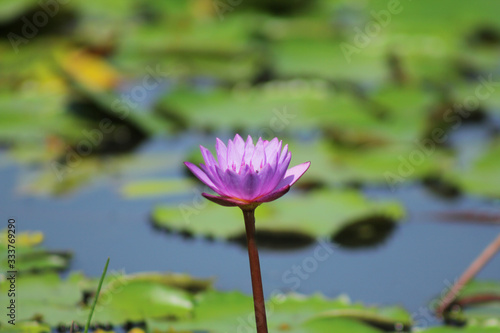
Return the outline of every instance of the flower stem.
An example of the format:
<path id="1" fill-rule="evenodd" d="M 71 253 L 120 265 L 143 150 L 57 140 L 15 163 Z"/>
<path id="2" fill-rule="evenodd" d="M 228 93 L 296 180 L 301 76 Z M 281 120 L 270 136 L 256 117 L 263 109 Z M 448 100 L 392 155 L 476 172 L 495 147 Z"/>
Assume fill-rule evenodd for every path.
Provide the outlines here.
<path id="1" fill-rule="evenodd" d="M 500 249 L 500 235 L 498 235 L 494 241 L 488 245 L 488 247 L 480 254 L 460 277 L 457 281 L 443 298 L 440 304 L 436 310 L 437 317 L 442 317 L 444 311 L 451 305 L 456 298 L 458 294 L 461 290 L 487 263 Z"/>
<path id="2" fill-rule="evenodd" d="M 254 306 L 257 330 L 257 333 L 268 333 L 264 298 L 258 252 L 255 240 L 255 208 L 250 209 L 242 209 L 244 217 L 246 231 L 251 277 L 254 302 Z"/>

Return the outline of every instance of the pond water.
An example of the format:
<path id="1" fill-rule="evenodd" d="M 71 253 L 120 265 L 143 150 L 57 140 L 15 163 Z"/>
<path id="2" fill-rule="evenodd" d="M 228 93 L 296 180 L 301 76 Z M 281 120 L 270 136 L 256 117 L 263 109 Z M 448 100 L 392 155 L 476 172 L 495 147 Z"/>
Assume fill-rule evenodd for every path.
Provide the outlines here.
<path id="1" fill-rule="evenodd" d="M 459 223 L 443 218 L 442 213 L 468 211 L 493 214 L 498 211 L 499 202 L 466 196 L 448 200 L 434 194 L 419 184 L 408 182 L 393 192 L 384 187 L 365 188 L 364 193 L 372 199 L 392 198 L 401 201 L 407 209 L 407 216 L 386 241 L 372 248 L 353 249 L 343 248 L 326 240 L 295 250 L 260 250 L 265 296 L 278 291 L 294 291 L 305 294 L 321 293 L 331 298 L 345 293 L 352 300 L 370 304 L 403 305 L 415 318 L 432 324 L 436 322 L 428 303 L 447 289 L 500 230 L 500 226 L 477 223 Z M 69 195 L 62 197 L 31 196 L 17 192 L 17 184 L 30 170 L 9 160 L 4 154 L 0 166 L 0 209 L 5 217 L 15 217 L 18 230 L 40 230 L 45 233 L 45 248 L 73 250 L 74 256 L 70 270 L 80 270 L 89 276 L 99 276 L 107 256 L 111 258 L 109 269 L 128 273 L 148 271 L 167 271 L 188 273 L 196 277 L 215 278 L 215 288 L 222 290 L 238 290 L 251 294 L 247 250 L 235 243 L 188 237 L 155 229 L 150 221 L 151 210 L 156 205 L 175 200 L 167 197 L 125 200 L 118 191 L 127 179 L 109 177 L 93 182 Z M 138 154 L 150 151 L 162 151 L 166 154 L 185 151 L 204 141 L 208 146 L 213 139 L 189 133 L 173 138 L 156 139 L 145 143 L 138 149 Z M 480 134 L 474 134 L 475 128 L 464 128 L 458 139 L 470 136 L 468 140 L 456 140 L 456 144 L 466 156 L 472 141 L 482 139 Z M 478 276 L 482 279 L 498 279 L 500 275 L 500 257 L 497 256 Z M 181 176 L 185 170 L 182 164 L 176 169 L 158 173 L 154 177 Z M 242 223 L 242 221 L 228 221 L 228 223 Z"/>

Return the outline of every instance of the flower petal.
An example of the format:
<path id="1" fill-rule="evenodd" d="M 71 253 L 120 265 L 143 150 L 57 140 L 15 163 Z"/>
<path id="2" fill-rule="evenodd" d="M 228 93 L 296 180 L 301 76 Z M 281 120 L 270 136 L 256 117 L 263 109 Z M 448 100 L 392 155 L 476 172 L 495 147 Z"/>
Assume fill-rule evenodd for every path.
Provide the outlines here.
<path id="1" fill-rule="evenodd" d="M 201 181 L 209 187 L 216 192 L 218 192 L 219 191 L 216 185 L 210 179 L 205 172 L 202 171 L 202 170 L 192 163 L 188 162 L 184 162 L 184 163 L 189 170 Z"/>
<path id="2" fill-rule="evenodd" d="M 242 150 L 244 148 L 245 142 L 239 134 L 236 134 L 233 140 L 234 143 L 239 150 Z"/>
<path id="3" fill-rule="evenodd" d="M 286 145 L 284 146 L 279 159 L 278 164 L 282 164 L 286 158 L 288 154 L 288 144 L 284 144 Z"/>
<path id="4" fill-rule="evenodd" d="M 239 201 L 232 198 L 216 196 L 210 194 L 204 193 L 201 194 L 207 199 L 217 204 L 228 207 L 231 207 L 244 205 L 244 203 Z"/>
<path id="5" fill-rule="evenodd" d="M 275 200 L 279 198 L 285 194 L 290 190 L 290 186 L 288 185 L 285 186 L 264 196 L 252 202 L 258 203 L 269 202 Z"/>
<path id="6" fill-rule="evenodd" d="M 265 145 L 265 152 L 267 157 L 273 156 L 278 152 L 279 154 L 279 146 L 280 140 L 279 142 L 278 138 L 274 138 Z"/>
<path id="7" fill-rule="evenodd" d="M 209 167 L 203 164 L 199 164 L 201 169 L 207 176 L 212 182 L 215 186 L 217 190 L 213 190 L 216 192 L 221 195 L 225 195 L 227 191 L 226 187 L 224 183 L 220 178 L 215 169 L 218 166 Z"/>
<path id="8" fill-rule="evenodd" d="M 239 198 L 246 200 L 251 200 L 258 196 L 261 185 L 261 179 L 259 173 L 256 173 L 253 169 L 249 168 L 245 175 L 241 178 L 242 196 Z"/>
<path id="9" fill-rule="evenodd" d="M 267 163 L 268 163 L 274 166 L 277 165 L 278 161 L 279 161 L 282 144 L 282 141 L 278 141 L 277 137 L 268 144 L 265 150 L 266 157 Z"/>
<path id="10" fill-rule="evenodd" d="M 255 148 L 254 153 L 251 159 L 251 166 L 252 166 L 254 170 L 259 170 L 264 167 L 266 163 L 266 159 L 264 145 L 264 141 L 260 137 L 255 146 Z"/>
<path id="11" fill-rule="evenodd" d="M 218 163 L 219 167 L 223 170 L 226 170 L 228 166 L 227 159 L 227 148 L 225 144 L 218 138 L 216 138 L 216 148 Z"/>
<path id="12" fill-rule="evenodd" d="M 280 188 L 286 185 L 292 186 L 308 169 L 310 165 L 310 162 L 307 162 L 300 164 L 289 169 L 287 171 L 284 176 L 284 177 L 277 186 L 277 188 Z"/>
<path id="13" fill-rule="evenodd" d="M 237 134 L 234 139 L 234 141 L 229 140 L 227 150 L 228 148 L 228 157 L 227 155 L 228 168 L 238 173 L 242 164 L 242 160 L 243 156 L 245 143 L 241 137 Z"/>
<path id="14" fill-rule="evenodd" d="M 211 167 L 217 165 L 217 163 L 211 152 L 206 148 L 200 145 L 200 149 L 204 160 L 206 165 L 209 167 Z"/>
<path id="15" fill-rule="evenodd" d="M 253 141 L 250 135 L 249 135 L 245 144 L 243 158 L 243 163 L 250 165 L 250 164 L 255 148 Z"/>
<path id="16" fill-rule="evenodd" d="M 281 182 L 285 175 L 287 171 L 289 164 L 291 160 L 291 153 L 287 152 L 285 159 L 279 163 L 278 163 L 274 176 L 269 183 L 269 187 L 273 189 L 278 188 L 278 184 Z"/>
<path id="17" fill-rule="evenodd" d="M 276 167 L 270 164 L 266 164 L 259 172 L 260 182 L 258 193 L 257 192 L 256 196 L 259 196 L 267 194 L 273 190 L 275 189 L 277 183 L 272 184 L 271 182 L 275 175 L 276 171 Z"/>
<path id="18" fill-rule="evenodd" d="M 227 169 L 223 174 L 222 183 L 223 181 L 225 185 L 227 190 L 225 194 L 227 195 L 225 196 L 240 198 L 244 195 L 244 192 L 242 191 L 240 174 L 237 173 L 230 169 Z"/>

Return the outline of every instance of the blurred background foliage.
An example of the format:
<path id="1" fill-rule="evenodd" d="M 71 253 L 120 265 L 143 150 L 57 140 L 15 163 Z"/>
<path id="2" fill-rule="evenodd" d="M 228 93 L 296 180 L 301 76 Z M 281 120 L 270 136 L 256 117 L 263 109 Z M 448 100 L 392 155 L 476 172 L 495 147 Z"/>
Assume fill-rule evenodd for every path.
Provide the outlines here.
<path id="1" fill-rule="evenodd" d="M 228 223 L 236 212 L 208 206 L 202 215 L 192 205 L 183 210 L 176 199 L 191 193 L 196 183 L 181 171 L 184 160 L 201 162 L 196 141 L 213 143 L 213 137 L 231 138 L 234 132 L 270 138 L 277 136 L 290 144 L 294 164 L 310 159 L 312 167 L 289 196 L 257 212 L 262 222 L 259 236 L 261 244 L 269 248 L 295 248 L 309 245 L 322 236 L 345 248 L 369 247 L 385 241 L 406 215 L 397 190 L 410 184 L 419 184 L 441 199 L 471 197 L 494 201 L 499 198 L 500 133 L 500 3 L 491 1 L 331 0 L 195 0 L 173 1 L 131 0 L 16 0 L 0 0 L 0 167 L 13 162 L 27 171 L 16 182 L 14 192 L 22 196 L 63 197 L 97 182 L 121 178 L 120 195 L 126 200 L 165 197 L 167 202 L 150 207 L 154 227 L 172 232 L 242 243 L 242 225 Z M 128 291 L 119 295 L 98 320 L 115 324 L 144 320 L 157 329 L 229 329 L 227 316 L 214 315 L 222 304 L 235 304 L 234 316 L 244 314 L 249 298 L 241 294 L 225 294 L 212 290 L 208 282 L 185 276 L 180 279 L 169 276 L 127 277 Z M 25 236 L 34 242 L 20 247 L 20 271 L 25 272 L 24 288 L 48 291 L 26 299 L 27 309 L 22 319 L 36 319 L 53 327 L 88 304 L 89 291 L 96 281 L 74 273 L 64 281 L 50 272 L 68 268 L 73 252 L 40 249 L 41 233 Z M 293 332 L 361 332 L 409 330 L 414 323 L 404 309 L 366 309 L 341 299 L 326 301 L 314 296 L 301 302 L 293 297 L 285 299 L 273 328 Z M 467 323 L 469 332 L 486 332 L 485 326 L 498 327 L 499 312 L 498 304 L 450 314 L 449 322 Z M 451 219 L 479 220 L 498 225 L 499 216 L 455 213 Z M 473 295 L 476 289 L 498 298 L 498 284 L 477 284 L 465 291 Z M 365 188 L 381 189 L 381 198 L 365 198 Z M 156 303 L 138 295 L 166 295 Z M 305 310 L 308 314 L 293 321 L 283 320 Z M 157 321 L 158 317 L 183 319 L 177 323 Z M 452 328 L 434 328 L 428 332 L 455 332 Z M 136 305 L 149 306 L 149 316 L 139 311 Z M 47 330 L 28 320 L 34 332 Z M 73 289 L 70 300 L 59 295 Z M 193 216 L 192 224 L 185 224 L 186 216 Z M 39 308 L 50 304 L 41 316 Z M 185 285 L 198 286 L 194 292 Z"/>
<path id="2" fill-rule="evenodd" d="M 230 2 L 206 0 L 156 2 L 124 0 L 114 2 L 48 1 L 42 5 L 35 1 L 1 2 L 0 29 L 5 37 L 0 46 L 0 98 L 1 114 L 0 141 L 19 162 L 50 164 L 49 172 L 39 178 L 45 184 L 34 190 L 60 193 L 89 180 L 90 175 L 103 168 L 93 157 L 133 151 L 146 138 L 189 131 L 216 133 L 240 131 L 265 136 L 320 136 L 318 152 L 326 163 L 317 172 L 336 182 L 402 182 L 397 167 L 405 163 L 413 164 L 410 174 L 401 178 L 438 178 L 459 189 L 498 198 L 498 177 L 493 177 L 497 142 L 499 99 L 497 90 L 499 30 L 493 3 L 486 1 L 470 3 L 447 0 L 431 5 L 424 1 L 234 1 Z M 448 139 L 463 123 L 483 122 L 489 138 L 483 153 L 459 167 Z M 416 149 L 427 155 L 422 162 L 407 161 Z M 431 139 L 431 153 L 419 145 Z M 72 163 L 81 165 L 77 171 L 67 165 Z M 477 88 L 485 97 L 477 97 Z M 396 160 L 400 155 L 406 162 Z"/>

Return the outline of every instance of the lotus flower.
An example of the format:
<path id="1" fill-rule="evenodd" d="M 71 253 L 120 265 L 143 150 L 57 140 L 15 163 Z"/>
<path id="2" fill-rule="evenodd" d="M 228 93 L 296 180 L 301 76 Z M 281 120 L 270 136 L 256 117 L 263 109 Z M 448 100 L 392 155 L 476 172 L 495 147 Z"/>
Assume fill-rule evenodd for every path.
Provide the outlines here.
<path id="1" fill-rule="evenodd" d="M 306 162 L 288 169 L 292 155 L 288 150 L 288 145 L 282 146 L 282 141 L 275 138 L 270 141 L 259 138 L 255 145 L 250 135 L 245 142 L 237 133 L 234 140 L 229 140 L 227 147 L 218 137 L 216 141 L 217 162 L 207 147 L 200 146 L 201 151 L 205 164 L 200 164 L 200 168 L 189 162 L 184 162 L 191 172 L 200 180 L 220 196 L 203 193 L 204 197 L 218 204 L 225 206 L 238 206 L 242 208 L 254 208 L 262 203 L 275 200 L 287 193 L 292 185 L 301 177 L 310 166 L 310 162 Z"/>

